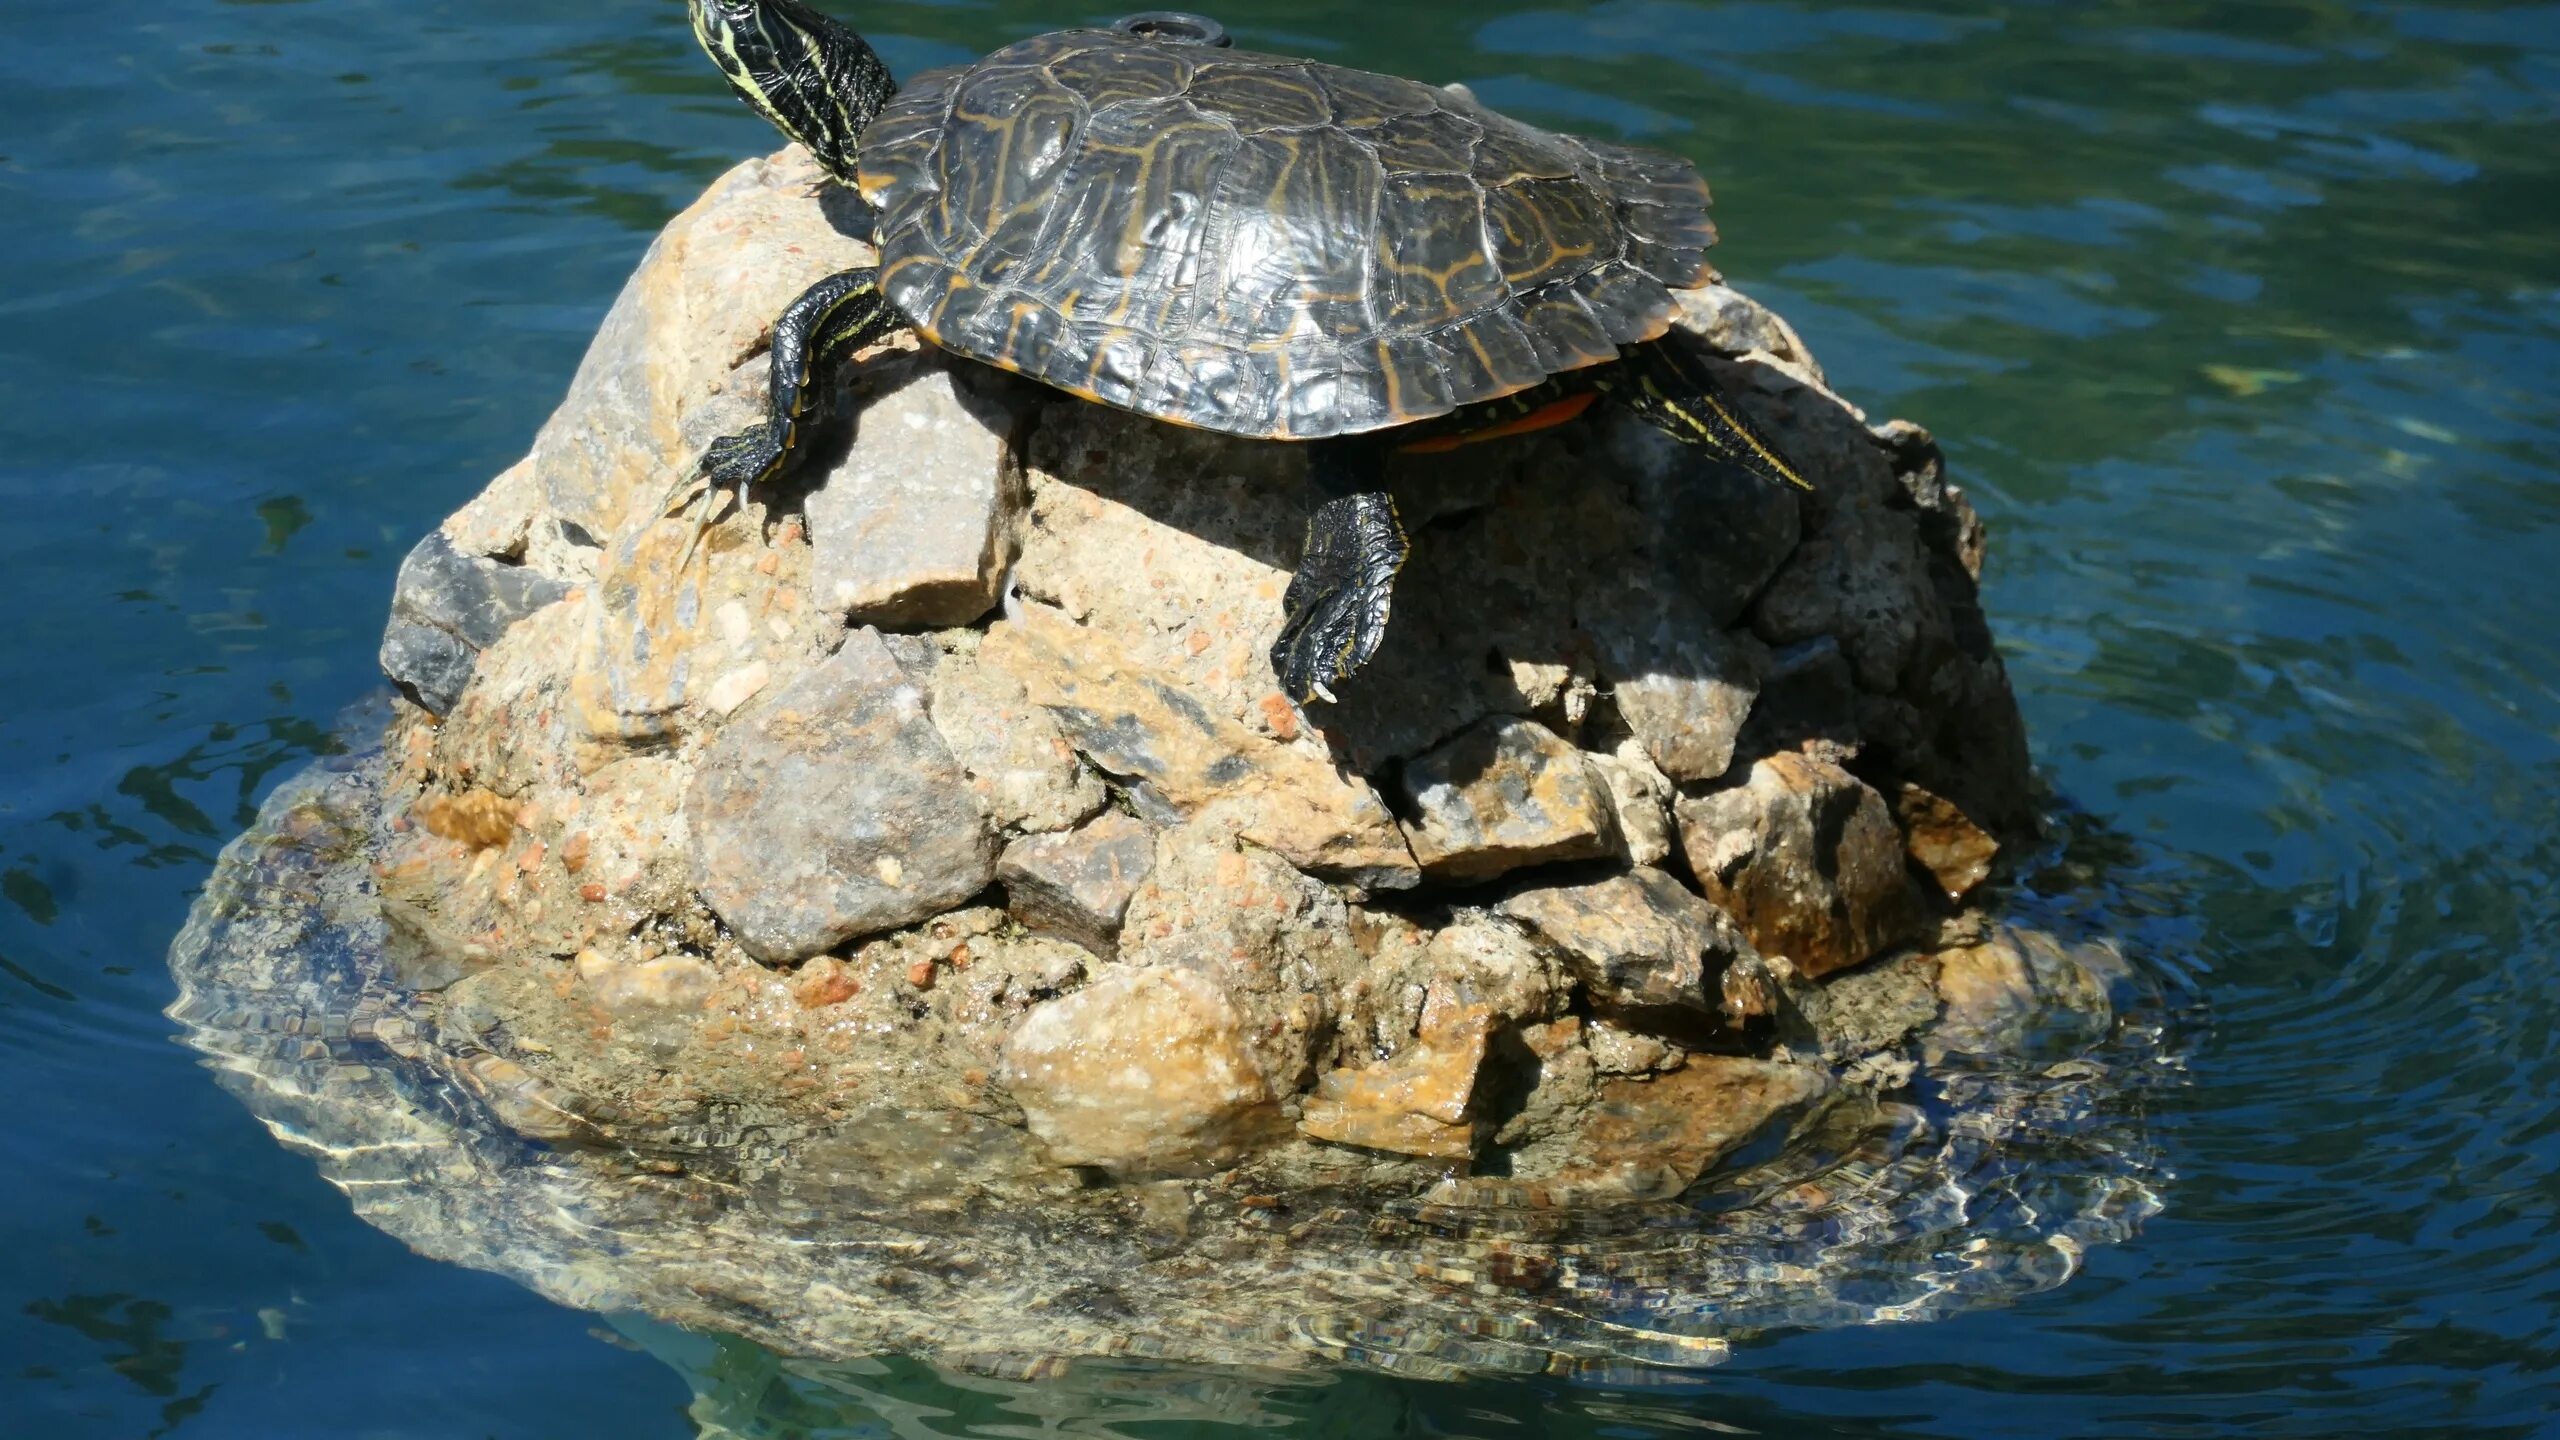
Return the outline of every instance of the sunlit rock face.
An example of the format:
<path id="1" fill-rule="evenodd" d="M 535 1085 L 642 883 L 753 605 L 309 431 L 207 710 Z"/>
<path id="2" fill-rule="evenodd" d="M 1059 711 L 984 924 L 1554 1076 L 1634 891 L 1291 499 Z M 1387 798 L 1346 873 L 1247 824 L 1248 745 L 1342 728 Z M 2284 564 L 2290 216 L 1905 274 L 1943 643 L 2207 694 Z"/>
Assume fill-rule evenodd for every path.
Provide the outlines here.
<path id="1" fill-rule="evenodd" d="M 1874 427 L 1836 396 L 1786 324 L 1730 288 L 1693 295 L 1684 322 L 1817 490 L 1759 488 L 1619 416 L 1401 464 L 1390 476 L 1414 543 L 1387 644 L 1333 703 L 1290 704 L 1267 667 L 1303 516 L 1305 451 L 1149 422 L 902 344 L 865 362 L 846 435 L 819 442 L 804 473 L 722 509 L 687 564 L 693 519 L 663 504 L 704 443 L 759 413 L 764 325 L 803 284 L 870 256 L 834 224 L 806 156 L 789 150 L 726 175 L 650 249 L 532 453 L 427 540 L 403 575 L 384 663 L 402 687 L 375 755 L 270 816 L 181 954 L 182 979 L 210 996 L 302 934 L 376 950 L 293 991 L 313 1014 L 360 1013 L 378 1064 L 321 1092 L 414 1084 L 444 1098 L 404 1124 L 542 1140 L 539 1163 L 494 1147 L 410 1182 L 481 1185 L 634 1231 L 689 1213 L 697 1242 L 623 1234 L 615 1263 L 562 1261 L 542 1223 L 488 1235 L 386 1186 L 362 1203 L 417 1244 L 524 1275 L 553 1293 L 767 1334 L 788 1348 L 1159 1353 L 1249 1359 L 1396 1350 L 1408 1320 L 1459 1368 L 1522 1368 L 1625 1346 L 1572 1326 L 1613 1252 L 1574 1249 L 1582 1219 L 1655 1206 L 1657 1222 L 1713 1186 L 1883 1154 L 1935 1185 L 1938 1127 L 1904 1088 L 1931 1057 L 2032 1049 L 2059 1010 L 2083 1043 L 2109 1037 L 2126 972 L 2049 938 L 2008 939 L 1971 909 L 2033 837 L 2023 731 L 1975 599 L 1982 529 L 1917 426 Z M 1639 1348 L 1653 1364 L 1713 1359 L 1718 1311 L 1700 1300 Z M 1709 1256 L 1631 1260 L 1628 1282 L 1710 1294 L 1745 1282 Z M 266 873 L 296 865 L 304 929 L 250 919 Z M 914 1231 L 904 1249 L 790 1250 L 830 1226 Z M 1522 1342 L 1456 1344 L 1519 1308 Z M 235 1067 L 256 1105 L 276 1052 Z M 1981 1107 L 2042 1114 L 2007 1090 L 1976 1087 Z M 1207 1265 L 1235 1310 L 1222 1321 L 1197 1287 Z M 2121 1222 L 2123 1174 L 2089 1172 Z"/>

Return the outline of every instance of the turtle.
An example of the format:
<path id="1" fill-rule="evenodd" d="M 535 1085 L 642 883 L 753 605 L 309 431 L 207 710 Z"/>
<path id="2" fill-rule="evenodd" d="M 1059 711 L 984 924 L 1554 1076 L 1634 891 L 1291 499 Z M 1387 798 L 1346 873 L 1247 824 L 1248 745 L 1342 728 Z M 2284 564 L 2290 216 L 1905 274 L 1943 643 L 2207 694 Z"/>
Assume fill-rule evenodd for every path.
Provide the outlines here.
<path id="1" fill-rule="evenodd" d="M 695 35 L 735 92 L 872 208 L 879 263 L 819 279 L 772 326 L 769 418 L 709 445 L 692 475 L 711 497 L 782 475 L 836 391 L 831 379 L 854 353 L 905 328 L 940 349 L 1164 422 L 1307 447 L 1312 507 L 1270 663 L 1291 700 L 1324 699 L 1377 652 L 1410 543 L 1386 488 L 1387 459 L 1563 424 L 1605 397 L 1713 457 L 1771 482 L 1812 488 L 1671 327 L 1680 292 L 1714 282 L 1709 187 L 1685 157 L 1540 130 L 1492 111 L 1462 90 L 1236 46 L 1214 20 L 1166 11 L 1039 35 L 899 85 L 859 34 L 800 0 L 688 0 Z"/>

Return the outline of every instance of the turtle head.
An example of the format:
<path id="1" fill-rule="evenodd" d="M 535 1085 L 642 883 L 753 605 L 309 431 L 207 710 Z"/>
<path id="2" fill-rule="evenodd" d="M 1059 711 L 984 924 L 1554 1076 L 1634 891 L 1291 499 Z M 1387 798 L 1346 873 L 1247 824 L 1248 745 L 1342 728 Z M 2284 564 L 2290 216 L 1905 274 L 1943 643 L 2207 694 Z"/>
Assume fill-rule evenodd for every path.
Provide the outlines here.
<path id="1" fill-rule="evenodd" d="M 833 178 L 849 185 L 855 183 L 859 136 L 896 90 L 887 67 L 856 32 L 798 0 L 688 0 L 695 37 L 745 103 L 810 152 Z"/>

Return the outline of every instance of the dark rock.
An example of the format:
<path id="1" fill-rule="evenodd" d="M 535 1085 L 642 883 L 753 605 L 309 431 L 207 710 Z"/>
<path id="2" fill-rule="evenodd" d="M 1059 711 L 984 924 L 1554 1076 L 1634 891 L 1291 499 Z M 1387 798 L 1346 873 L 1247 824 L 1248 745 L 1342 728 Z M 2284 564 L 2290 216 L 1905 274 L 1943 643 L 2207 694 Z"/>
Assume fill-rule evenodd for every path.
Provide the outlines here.
<path id="1" fill-rule="evenodd" d="M 431 531 L 412 550 L 398 570 L 390 622 L 379 654 L 383 671 L 413 699 L 436 715 L 449 713 L 470 677 L 479 653 L 495 643 L 513 623 L 569 594 L 569 585 L 521 566 L 461 554 L 441 531 Z"/>
<path id="2" fill-rule="evenodd" d="M 1593 586 L 1576 606 L 1582 625 L 1598 648 L 1602 675 L 1613 684 L 1618 712 L 1657 766 L 1675 782 L 1715 780 L 1726 771 L 1768 665 L 1767 648 L 1749 634 L 1724 631 L 1691 592 L 1638 573 L 1624 573 Z"/>

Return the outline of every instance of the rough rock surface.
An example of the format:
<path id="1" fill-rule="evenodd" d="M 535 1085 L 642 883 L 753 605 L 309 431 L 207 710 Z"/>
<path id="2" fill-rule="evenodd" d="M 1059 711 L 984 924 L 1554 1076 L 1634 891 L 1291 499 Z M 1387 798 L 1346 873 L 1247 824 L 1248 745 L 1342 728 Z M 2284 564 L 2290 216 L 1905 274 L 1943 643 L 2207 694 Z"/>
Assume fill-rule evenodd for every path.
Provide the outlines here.
<path id="1" fill-rule="evenodd" d="M 928 918 L 969 899 L 993 878 L 996 855 L 993 831 L 925 711 L 924 698 L 875 633 L 863 631 L 708 746 L 686 807 L 696 833 L 695 883 L 749 953 L 768 961 L 795 961 L 852 939 Z"/>
<path id="2" fill-rule="evenodd" d="M 1881 795 L 1833 763 L 1802 754 L 1782 753 L 1757 762 L 1743 783 L 1681 801 L 1677 807 L 1686 856 L 1708 899 L 1730 914 L 1761 952 L 1788 957 L 1799 972 L 1816 978 L 1860 963 L 1915 934 L 1924 915 L 1904 867 L 1903 840 Z"/>
<path id="3" fill-rule="evenodd" d="M 1542 725 L 1512 716 L 1494 716 L 1406 765 L 1403 775 L 1404 792 L 1414 811 L 1404 829 L 1424 874 L 1435 881 L 1482 881 L 1527 865 L 1607 857 L 1622 847 L 1607 788 L 1584 753 Z"/>
<path id="4" fill-rule="evenodd" d="M 1923 429 L 1865 423 L 1782 319 L 1720 284 L 1687 298 L 1683 326 L 1726 352 L 1708 362 L 1816 484 L 1810 495 L 1763 486 L 1613 410 L 1553 431 L 1393 462 L 1387 479 L 1415 542 L 1384 648 L 1333 704 L 1291 705 L 1266 662 L 1304 526 L 1306 450 L 1188 430 L 1054 395 L 902 342 L 862 361 L 843 433 L 814 441 L 810 470 L 722 505 L 691 563 L 692 518 L 659 503 L 711 439 L 758 416 L 770 319 L 812 278 L 869 259 L 849 203 L 790 150 L 734 169 L 658 238 L 527 457 L 449 521 L 405 566 L 384 663 L 410 692 L 386 759 L 392 807 L 367 859 L 425 1034 L 468 1054 L 497 1112 L 553 1141 L 734 1154 L 744 1133 L 817 1135 L 792 1153 L 918 1209 L 1068 1192 L 1100 1173 L 1147 1197 L 1132 1223 L 1180 1230 L 1198 1195 L 1154 1181 L 1215 1171 L 1279 1195 L 1347 1186 L 1415 1196 L 1458 1171 L 1455 1206 L 1622 1204 L 1671 1196 L 1859 1081 L 1842 1069 L 1933 1043 L 1986 1045 L 2104 997 L 2031 947 L 1927 954 L 1931 915 L 1978 901 L 1993 853 L 2029 834 L 2024 742 L 1976 597 L 1984 534 Z"/>
<path id="5" fill-rule="evenodd" d="M 1561 955 L 1595 1005 L 1614 1008 L 1655 1007 L 1710 1013 L 1722 1010 L 1722 975 L 1729 966 L 1757 956 L 1732 919 L 1661 869 L 1639 868 L 1589 884 L 1526 889 L 1500 903 L 1499 913 L 1520 921 Z"/>
<path id="6" fill-rule="evenodd" d="M 999 863 L 996 877 L 1006 886 L 1009 912 L 1030 929 L 1062 935 L 1103 955 L 1113 954 L 1128 906 L 1154 864 L 1155 829 L 1127 815 L 1107 813 L 1075 832 L 1024 837 L 1008 846 Z"/>
<path id="7" fill-rule="evenodd" d="M 1017 420 L 1001 403 L 961 389 L 948 368 L 920 366 L 893 389 L 866 396 L 856 443 L 847 458 L 806 501 L 817 600 L 860 624 L 925 627 L 966 626 L 994 608 L 1011 552 L 1021 493 L 1007 440 Z"/>
<path id="8" fill-rule="evenodd" d="M 380 658 L 383 670 L 409 697 L 434 714 L 446 714 L 456 705 L 482 651 L 497 642 L 514 623 L 567 595 L 569 585 L 524 567 L 461 553 L 441 530 L 420 540 L 400 566 Z"/>

